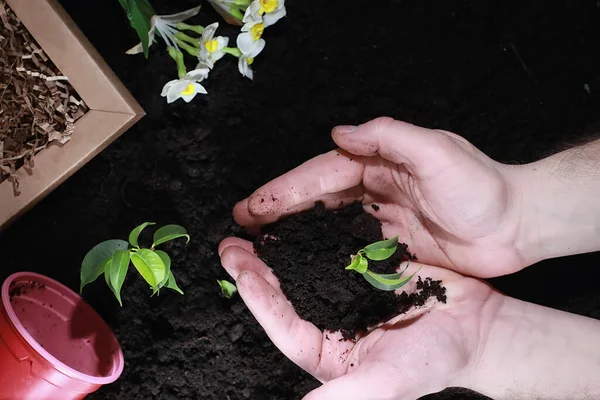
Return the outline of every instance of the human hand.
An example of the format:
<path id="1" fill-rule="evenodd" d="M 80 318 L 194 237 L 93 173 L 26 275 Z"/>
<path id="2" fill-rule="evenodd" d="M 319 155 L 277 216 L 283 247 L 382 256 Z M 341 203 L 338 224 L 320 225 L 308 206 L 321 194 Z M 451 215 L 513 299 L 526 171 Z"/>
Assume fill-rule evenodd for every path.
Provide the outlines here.
<path id="1" fill-rule="evenodd" d="M 254 255 L 252 244 L 237 238 L 228 238 L 218 247 L 222 264 L 237 284 L 239 294 L 274 344 L 292 361 L 324 384 L 307 395 L 304 400 L 393 400 L 413 399 L 451 387 L 466 387 L 496 399 L 507 398 L 600 398 L 600 382 L 597 378 L 600 364 L 600 342 L 589 339 L 600 334 L 599 321 L 538 306 L 504 296 L 479 280 L 465 277 L 451 271 L 426 265 L 422 267 L 420 275 L 442 280 L 447 290 L 447 303 L 427 303 L 424 307 L 396 317 L 353 341 L 339 341 L 341 335 L 321 331 L 310 322 L 300 319 L 281 291 L 278 280 L 269 267 Z M 411 281 L 402 290 L 410 291 L 415 283 Z"/>
<path id="2" fill-rule="evenodd" d="M 422 128 L 387 118 L 379 118 L 360 126 L 350 133 L 351 127 L 336 127 L 331 135 L 341 149 L 318 156 L 270 182 L 236 205 L 233 216 L 240 225 L 255 226 L 273 222 L 283 216 L 313 207 L 316 200 L 322 200 L 330 209 L 360 199 L 367 210 L 381 221 L 384 236 L 389 237 L 399 235 L 401 241 L 409 244 L 409 250 L 417 255 L 419 261 L 449 268 L 464 274 L 481 277 L 494 277 L 517 271 L 532 263 L 522 252 L 521 205 L 518 190 L 513 189 L 512 183 L 515 179 L 515 168 L 495 162 L 462 138 L 452 133 Z"/>

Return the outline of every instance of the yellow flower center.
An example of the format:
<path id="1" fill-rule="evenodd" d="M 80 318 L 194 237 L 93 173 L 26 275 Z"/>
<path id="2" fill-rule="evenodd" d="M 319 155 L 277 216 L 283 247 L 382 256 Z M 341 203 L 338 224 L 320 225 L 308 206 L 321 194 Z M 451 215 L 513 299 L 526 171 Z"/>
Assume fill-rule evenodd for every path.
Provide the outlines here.
<path id="1" fill-rule="evenodd" d="M 184 95 L 190 95 L 194 93 L 195 91 L 195 87 L 191 83 L 179 94 Z"/>
<path id="2" fill-rule="evenodd" d="M 217 40 L 215 39 L 213 39 L 206 42 L 205 41 L 205 46 L 207 50 L 209 53 L 213 53 L 218 50 L 219 45 Z"/>
<path id="3" fill-rule="evenodd" d="M 252 36 L 254 41 L 260 39 L 264 31 L 264 23 L 259 23 L 252 26 L 251 31 Z"/>
<path id="4" fill-rule="evenodd" d="M 248 57 L 247 59 L 248 65 L 250 65 L 254 62 L 254 58 L 252 57 Z"/>
<path id="5" fill-rule="evenodd" d="M 274 11 L 278 8 L 279 4 L 278 5 L 278 0 L 259 0 L 259 1 L 261 8 L 259 14 L 266 13 L 270 13 Z"/>

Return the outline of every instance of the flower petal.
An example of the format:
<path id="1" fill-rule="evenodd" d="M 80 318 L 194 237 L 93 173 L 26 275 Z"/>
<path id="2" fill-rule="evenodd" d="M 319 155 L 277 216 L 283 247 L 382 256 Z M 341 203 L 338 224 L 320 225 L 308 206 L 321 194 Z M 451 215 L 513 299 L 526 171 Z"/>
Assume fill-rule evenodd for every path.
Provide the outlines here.
<path id="1" fill-rule="evenodd" d="M 216 22 L 215 23 L 208 25 L 205 29 L 202 35 L 202 42 L 206 42 L 213 39 L 215 33 L 220 23 Z"/>
<path id="2" fill-rule="evenodd" d="M 248 7 L 242 20 L 244 23 L 253 22 L 260 22 L 262 19 L 261 15 L 259 14 L 261 7 L 259 0 L 254 0 Z"/>
<path id="3" fill-rule="evenodd" d="M 211 54 L 211 58 L 213 62 L 215 62 L 219 60 L 224 57 L 225 53 L 222 51 L 218 50 Z"/>
<path id="4" fill-rule="evenodd" d="M 209 71 L 212 67 L 213 65 L 211 62 L 210 64 L 204 61 L 200 60 L 199 61 L 197 64 L 195 69 L 209 69 Z"/>
<path id="5" fill-rule="evenodd" d="M 236 39 L 236 44 L 242 54 L 249 56 L 254 50 L 257 45 L 252 36 L 251 32 L 245 32 L 238 35 Z"/>
<path id="6" fill-rule="evenodd" d="M 174 23 L 181 22 L 185 20 L 195 16 L 200 12 L 201 6 L 198 6 L 191 9 L 174 14 L 170 15 L 162 15 L 156 16 L 167 22 Z"/>
<path id="7" fill-rule="evenodd" d="M 201 44 L 201 49 L 199 53 L 198 59 L 199 61 L 198 65 L 196 69 L 207 67 L 211 70 L 213 68 L 214 64 L 211 53 L 202 45 Z"/>
<path id="8" fill-rule="evenodd" d="M 126 54 L 132 55 L 142 53 L 143 51 L 143 47 L 141 42 L 137 44 L 137 45 L 126 51 Z M 153 44 L 155 33 L 155 27 L 153 21 L 152 19 L 152 25 L 150 30 L 149 31 L 149 43 L 148 47 L 149 47 Z"/>
<path id="9" fill-rule="evenodd" d="M 195 87 L 197 93 L 202 94 L 207 94 L 207 90 L 204 87 L 204 86 L 198 83 L 195 82 L 191 84 Z"/>
<path id="10" fill-rule="evenodd" d="M 194 82 L 198 82 L 203 80 L 207 78 L 210 71 L 208 68 L 198 68 L 196 69 L 191 71 L 186 74 L 183 79 L 185 79 Z"/>
<path id="11" fill-rule="evenodd" d="M 218 45 L 218 50 L 221 50 L 228 45 L 229 41 L 229 38 L 227 37 L 219 36 L 216 38 Z"/>
<path id="12" fill-rule="evenodd" d="M 238 69 L 242 76 L 249 78 L 251 80 L 253 80 L 253 72 L 249 65 L 248 66 L 248 62 L 247 58 L 243 56 L 239 58 L 238 65 Z"/>
<path id="13" fill-rule="evenodd" d="M 264 19 L 265 28 L 273 25 L 277 22 L 282 18 L 286 16 L 287 13 L 285 8 L 280 8 L 271 13 L 267 14 L 265 14 Z"/>
<path id="14" fill-rule="evenodd" d="M 168 82 L 165 84 L 161 93 L 161 96 L 164 97 L 168 94 L 167 93 L 172 86 L 177 82 L 179 81 L 177 78 L 176 80 L 172 80 Z"/>
<path id="15" fill-rule="evenodd" d="M 266 44 L 266 41 L 262 38 L 257 41 L 255 41 L 256 44 L 253 50 L 253 51 L 248 54 L 248 57 L 253 58 L 254 58 L 259 54 L 261 53 L 264 48 Z"/>
<path id="16" fill-rule="evenodd" d="M 175 90 L 175 87 L 173 86 L 168 90 L 167 97 L 167 103 L 172 103 L 181 97 L 181 90 Z"/>

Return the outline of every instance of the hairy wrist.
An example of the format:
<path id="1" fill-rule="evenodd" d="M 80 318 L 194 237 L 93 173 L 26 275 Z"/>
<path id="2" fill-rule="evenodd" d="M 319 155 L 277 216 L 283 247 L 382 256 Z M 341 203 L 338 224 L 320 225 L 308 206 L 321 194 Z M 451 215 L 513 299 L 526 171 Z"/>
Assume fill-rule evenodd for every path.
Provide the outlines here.
<path id="1" fill-rule="evenodd" d="M 554 399 L 600 399 L 600 382 L 597 378 L 600 373 L 600 342 L 593 339 L 600 335 L 600 321 L 520 301 L 512 298 L 504 297 L 504 301 L 488 327 L 482 331 L 482 344 L 475 363 L 470 369 L 464 383 L 466 387 L 496 399 L 537 399 L 541 398 Z"/>
<path id="2" fill-rule="evenodd" d="M 518 205 L 519 225 L 515 246 L 527 266 L 545 259 L 589 252 L 600 250 L 600 243 L 596 240 L 600 233 L 600 142 L 595 142 L 580 149 L 571 149 L 539 161 L 521 166 L 505 166 L 504 170 L 513 197 Z"/>

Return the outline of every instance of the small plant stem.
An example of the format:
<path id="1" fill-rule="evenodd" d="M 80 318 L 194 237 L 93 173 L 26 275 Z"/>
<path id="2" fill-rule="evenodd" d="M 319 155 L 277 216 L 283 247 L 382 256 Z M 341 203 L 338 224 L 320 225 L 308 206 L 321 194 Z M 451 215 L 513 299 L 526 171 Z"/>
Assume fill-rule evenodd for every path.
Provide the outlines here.
<path id="1" fill-rule="evenodd" d="M 224 47 L 222 50 L 223 52 L 239 58 L 242 55 L 240 50 L 236 47 L 234 48 L 228 47 Z"/>
<path id="2" fill-rule="evenodd" d="M 199 49 L 187 43 L 175 36 L 174 38 L 177 45 L 191 55 L 195 57 L 199 57 Z"/>
<path id="3" fill-rule="evenodd" d="M 183 32 L 179 32 L 174 35 L 174 37 L 188 43 L 197 48 L 199 47 L 200 39 L 195 38 L 191 37 Z"/>
<path id="4" fill-rule="evenodd" d="M 205 29 L 203 26 L 199 25 L 189 25 L 185 23 L 181 22 L 176 23 L 176 28 L 180 30 L 185 30 L 194 32 L 201 35 L 204 31 Z"/>
<path id="5" fill-rule="evenodd" d="M 252 1 L 253 0 L 235 0 L 234 4 L 235 3 L 238 7 L 239 6 L 246 8 Z"/>
<path id="6" fill-rule="evenodd" d="M 169 54 L 175 61 L 177 65 L 178 73 L 178 75 L 180 79 L 187 74 L 187 70 L 184 61 L 183 57 L 183 53 L 179 50 L 174 48 L 175 47 L 169 47 L 168 50 Z"/>
<path id="7" fill-rule="evenodd" d="M 244 16 L 241 11 L 239 6 L 232 5 L 231 7 L 230 5 L 230 14 L 234 17 L 240 20 L 242 20 Z"/>

